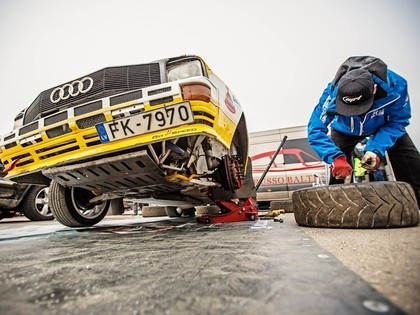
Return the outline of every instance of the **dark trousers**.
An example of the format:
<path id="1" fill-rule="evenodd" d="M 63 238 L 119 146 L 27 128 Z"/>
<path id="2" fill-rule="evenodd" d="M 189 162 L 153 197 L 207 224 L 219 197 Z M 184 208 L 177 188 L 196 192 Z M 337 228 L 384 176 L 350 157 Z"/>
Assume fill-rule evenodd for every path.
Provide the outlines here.
<path id="1" fill-rule="evenodd" d="M 406 133 L 398 139 L 394 145 L 387 152 L 396 180 L 406 182 L 412 186 L 418 203 L 420 206 L 420 197 L 419 193 L 420 189 L 420 154 L 408 134 Z M 365 138 L 364 136 L 356 136 L 348 135 L 332 130 L 331 133 L 331 138 L 346 156 L 347 162 L 351 165 L 353 165 L 352 160 L 352 153 L 356 144 Z M 330 184 L 339 184 L 344 183 L 344 180 L 338 180 L 331 177 L 330 180 Z"/>

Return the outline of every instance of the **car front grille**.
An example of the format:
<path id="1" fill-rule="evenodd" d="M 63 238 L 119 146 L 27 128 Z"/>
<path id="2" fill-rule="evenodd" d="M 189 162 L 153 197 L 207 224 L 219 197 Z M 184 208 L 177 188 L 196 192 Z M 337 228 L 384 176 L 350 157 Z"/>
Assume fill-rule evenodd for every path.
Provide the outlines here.
<path id="1" fill-rule="evenodd" d="M 115 67 L 106 68 L 87 75 L 41 92 L 38 96 L 26 111 L 23 124 L 25 125 L 35 120 L 59 111 L 60 108 L 66 108 L 73 107 L 79 104 L 95 99 L 101 98 L 118 93 L 138 89 L 155 85 L 161 84 L 160 69 L 159 63 L 151 63 L 149 64 Z M 68 86 L 73 84 L 75 86 L 77 85 L 76 81 L 81 81 L 86 77 L 91 78 L 93 82 L 91 88 L 85 93 L 79 93 L 74 96 L 70 96 L 55 103 L 51 102 L 51 94 L 56 88 L 60 88 L 67 86 L 66 94 L 64 98 L 68 96 Z M 88 79 L 83 82 L 83 88 L 87 89 Z"/>

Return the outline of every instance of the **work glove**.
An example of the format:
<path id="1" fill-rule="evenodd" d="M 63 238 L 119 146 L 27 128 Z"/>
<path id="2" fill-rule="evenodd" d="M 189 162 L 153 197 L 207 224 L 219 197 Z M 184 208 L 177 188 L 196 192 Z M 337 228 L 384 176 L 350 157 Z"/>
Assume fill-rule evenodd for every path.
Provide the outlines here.
<path id="1" fill-rule="evenodd" d="M 331 170 L 332 176 L 337 179 L 343 179 L 352 174 L 352 168 L 350 164 L 347 161 L 345 156 L 341 156 L 337 158 L 332 162 Z"/>
<path id="2" fill-rule="evenodd" d="M 379 155 L 375 153 L 370 151 L 366 151 L 361 160 L 361 166 L 365 169 L 370 171 L 374 171 L 377 170 L 381 161 L 381 159 Z"/>

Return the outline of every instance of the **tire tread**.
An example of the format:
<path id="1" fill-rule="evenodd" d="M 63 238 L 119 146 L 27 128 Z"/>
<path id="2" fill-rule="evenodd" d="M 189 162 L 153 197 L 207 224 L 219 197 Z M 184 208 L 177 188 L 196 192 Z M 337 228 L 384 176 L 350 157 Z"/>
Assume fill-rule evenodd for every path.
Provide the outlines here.
<path id="1" fill-rule="evenodd" d="M 292 196 L 293 207 L 296 222 L 300 225 L 305 226 L 340 228 L 385 228 L 411 226 L 419 225 L 419 211 L 413 190 L 409 184 L 402 182 L 371 182 L 369 183 L 364 183 L 315 187 L 295 191 Z"/>

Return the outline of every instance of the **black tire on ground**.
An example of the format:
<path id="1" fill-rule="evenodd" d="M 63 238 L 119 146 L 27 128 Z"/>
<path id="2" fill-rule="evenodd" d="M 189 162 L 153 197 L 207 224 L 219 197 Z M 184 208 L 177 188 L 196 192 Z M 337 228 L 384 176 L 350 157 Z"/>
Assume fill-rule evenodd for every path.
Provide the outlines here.
<path id="1" fill-rule="evenodd" d="M 205 206 L 197 206 L 195 207 L 196 211 L 197 216 L 198 215 L 215 214 L 219 214 L 220 212 L 220 208 L 216 205 L 207 205 Z"/>
<path id="2" fill-rule="evenodd" d="M 53 214 L 57 221 L 58 221 L 64 225 L 71 227 L 76 227 L 91 226 L 101 221 L 107 213 L 110 204 L 109 200 L 96 204 L 92 204 L 88 201 L 96 196 L 92 192 L 81 188 L 67 188 L 60 185 L 54 180 L 52 180 L 50 186 L 49 204 Z"/>
<path id="3" fill-rule="evenodd" d="M 336 185 L 315 187 L 298 190 L 292 193 L 292 197 L 295 219 L 298 225 L 312 227 L 347 228 L 385 228 L 414 226 L 419 224 L 419 211 L 413 189 L 410 185 L 404 182 L 393 182 L 376 182 Z"/>
<path id="4" fill-rule="evenodd" d="M 166 207 L 164 206 L 144 206 L 142 209 L 142 216 L 145 217 L 152 217 L 167 216 L 166 209 Z"/>
<path id="5" fill-rule="evenodd" d="M 29 188 L 29 190 L 22 201 L 20 208 L 25 217 L 32 221 L 38 221 L 53 220 L 54 218 L 48 203 L 48 193 L 49 187 L 44 186 L 34 185 Z"/>
<path id="6" fill-rule="evenodd" d="M 282 209 L 286 212 L 284 213 L 292 213 L 293 211 L 293 204 L 291 199 L 286 199 L 288 200 L 281 200 L 271 201 L 270 204 L 270 210 L 278 210 Z"/>

